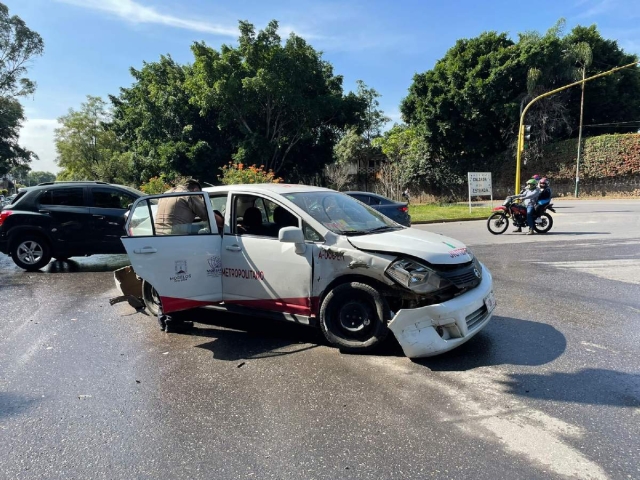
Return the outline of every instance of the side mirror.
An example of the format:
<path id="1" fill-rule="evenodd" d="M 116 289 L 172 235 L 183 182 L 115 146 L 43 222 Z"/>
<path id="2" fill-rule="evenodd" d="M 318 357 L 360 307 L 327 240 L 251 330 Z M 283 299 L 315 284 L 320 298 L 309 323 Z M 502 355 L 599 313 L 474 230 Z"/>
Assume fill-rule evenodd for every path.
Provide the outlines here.
<path id="1" fill-rule="evenodd" d="M 282 243 L 291 243 L 295 244 L 295 250 L 297 254 L 302 254 L 306 251 L 306 247 L 304 234 L 301 228 L 295 227 L 284 227 L 279 230 L 279 241 Z"/>

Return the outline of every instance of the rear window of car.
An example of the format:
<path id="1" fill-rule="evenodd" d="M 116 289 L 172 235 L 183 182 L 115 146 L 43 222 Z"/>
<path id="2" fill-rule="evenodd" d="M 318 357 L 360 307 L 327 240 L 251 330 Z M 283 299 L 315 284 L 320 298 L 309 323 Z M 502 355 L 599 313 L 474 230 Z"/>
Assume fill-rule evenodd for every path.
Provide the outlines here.
<path id="1" fill-rule="evenodd" d="M 45 191 L 40 197 L 39 202 L 41 205 L 56 206 L 71 206 L 75 207 L 80 206 L 84 206 L 84 188 L 58 188 Z"/>
<path id="2" fill-rule="evenodd" d="M 25 193 L 26 195 L 27 191 L 21 191 L 23 192 L 19 192 L 11 201 L 11 205 L 12 205 L 16 204 L 18 200 L 25 196 Z M 9 198 L 11 198 L 10 196 Z"/>

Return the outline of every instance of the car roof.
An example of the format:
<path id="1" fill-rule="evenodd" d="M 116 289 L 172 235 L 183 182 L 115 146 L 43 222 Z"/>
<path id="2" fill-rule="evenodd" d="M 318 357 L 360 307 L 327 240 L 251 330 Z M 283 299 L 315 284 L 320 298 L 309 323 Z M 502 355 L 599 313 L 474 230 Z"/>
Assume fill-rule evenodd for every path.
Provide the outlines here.
<path id="1" fill-rule="evenodd" d="M 47 182 L 32 186 L 19 188 L 17 192 L 40 190 L 53 188 L 76 187 L 92 186 L 107 187 L 117 187 L 139 195 L 144 195 L 144 193 L 134 188 L 123 185 L 97 181 L 63 181 L 59 182 Z"/>
<path id="2" fill-rule="evenodd" d="M 201 189 L 204 191 L 214 193 L 218 191 L 222 192 L 233 191 L 237 191 L 261 193 L 267 192 L 279 194 L 291 193 L 314 192 L 334 192 L 334 190 L 320 187 L 296 184 L 283 184 L 268 183 L 264 184 L 241 184 L 227 185 L 212 187 L 208 187 Z"/>
<path id="3" fill-rule="evenodd" d="M 342 193 L 349 194 L 369 195 L 370 196 L 382 198 L 390 200 L 382 195 L 375 193 L 371 192 L 359 191 L 346 191 Z"/>

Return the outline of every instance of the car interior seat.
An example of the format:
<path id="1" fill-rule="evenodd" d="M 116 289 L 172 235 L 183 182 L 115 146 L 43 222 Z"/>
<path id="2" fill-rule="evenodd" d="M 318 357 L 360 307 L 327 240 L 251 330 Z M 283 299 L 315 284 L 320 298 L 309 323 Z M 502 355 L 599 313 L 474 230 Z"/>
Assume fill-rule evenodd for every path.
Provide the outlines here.
<path id="1" fill-rule="evenodd" d="M 242 218 L 241 225 L 245 233 L 254 234 L 262 234 L 261 230 L 262 228 L 262 213 L 258 208 L 254 207 L 248 207 L 245 211 Z"/>

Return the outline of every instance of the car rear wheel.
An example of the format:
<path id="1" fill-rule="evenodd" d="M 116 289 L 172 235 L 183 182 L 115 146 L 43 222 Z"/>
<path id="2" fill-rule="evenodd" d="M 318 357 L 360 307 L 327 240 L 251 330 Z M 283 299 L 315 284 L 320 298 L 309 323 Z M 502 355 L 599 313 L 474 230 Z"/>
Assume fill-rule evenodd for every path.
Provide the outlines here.
<path id="1" fill-rule="evenodd" d="M 18 267 L 28 271 L 36 271 L 47 265 L 51 259 L 51 250 L 47 241 L 38 235 L 29 235 L 20 236 L 13 244 L 11 250 L 11 255 L 14 262 Z"/>
<path id="2" fill-rule="evenodd" d="M 143 295 L 143 300 L 147 309 L 152 316 L 157 316 L 160 310 L 161 302 L 160 298 L 156 290 L 152 285 L 145 281 L 143 281 L 142 289 Z"/>
<path id="3" fill-rule="evenodd" d="M 322 303 L 320 310 L 320 325 L 325 338 L 332 344 L 344 351 L 357 353 L 369 351 L 383 342 L 389 333 L 387 323 L 390 318 L 390 310 L 386 301 L 378 291 L 369 285 L 358 282 L 352 282 L 337 286 L 327 294 Z"/>

